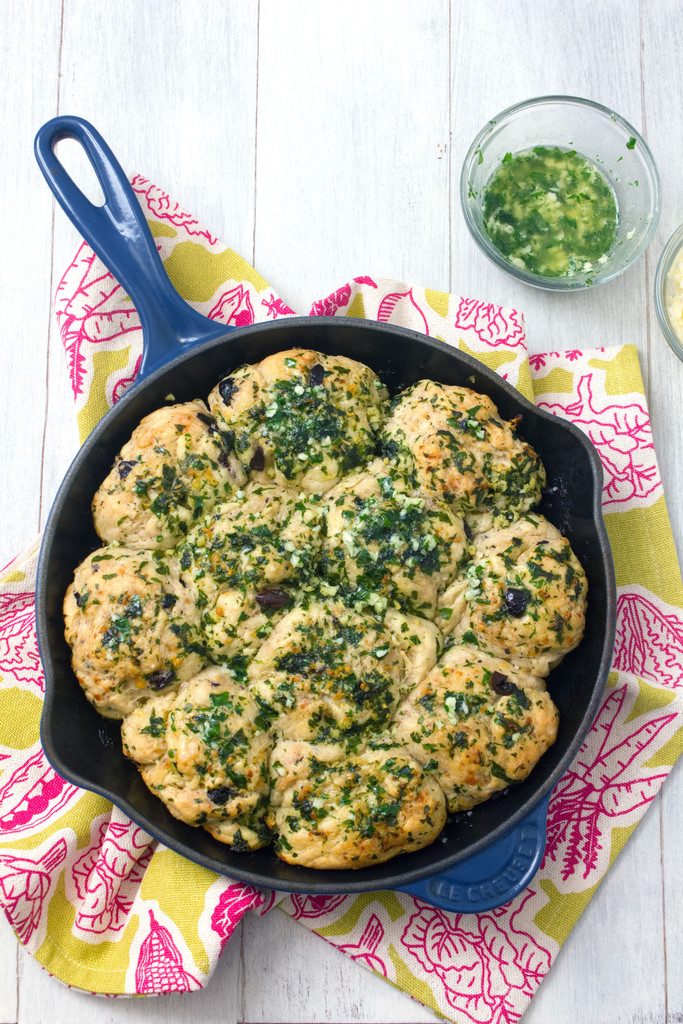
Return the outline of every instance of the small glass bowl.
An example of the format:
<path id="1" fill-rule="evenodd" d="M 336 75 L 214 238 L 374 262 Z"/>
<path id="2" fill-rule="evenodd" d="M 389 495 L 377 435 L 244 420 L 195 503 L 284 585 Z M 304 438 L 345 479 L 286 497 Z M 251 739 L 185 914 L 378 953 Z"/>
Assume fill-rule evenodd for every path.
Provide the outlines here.
<path id="1" fill-rule="evenodd" d="M 679 359 L 683 360 L 683 340 L 679 336 L 670 320 L 667 310 L 667 302 L 668 278 L 672 267 L 683 246 L 683 224 L 672 235 L 666 245 L 659 259 L 655 276 L 654 287 L 655 308 L 661 329 L 670 347 Z"/>
<path id="2" fill-rule="evenodd" d="M 461 204 L 468 228 L 483 253 L 499 267 L 519 280 L 536 287 L 556 291 L 580 289 L 606 283 L 622 273 L 643 254 L 657 227 L 660 211 L 660 186 L 659 175 L 649 148 L 634 127 L 607 107 L 586 99 L 569 96 L 546 96 L 525 101 L 507 109 L 488 122 L 471 144 L 463 164 L 460 183 Z M 596 164 L 609 181 L 617 197 L 619 216 L 617 237 L 606 262 L 588 271 L 565 277 L 542 277 L 514 266 L 495 247 L 484 229 L 482 205 L 486 184 L 507 153 L 524 151 L 538 144 L 573 149 Z"/>

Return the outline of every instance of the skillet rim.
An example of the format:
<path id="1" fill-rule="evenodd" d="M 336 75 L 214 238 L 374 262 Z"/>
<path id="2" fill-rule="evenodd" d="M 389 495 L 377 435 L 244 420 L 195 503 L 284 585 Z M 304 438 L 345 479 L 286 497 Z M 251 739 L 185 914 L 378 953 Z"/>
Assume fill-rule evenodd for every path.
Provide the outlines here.
<path id="1" fill-rule="evenodd" d="M 397 325 L 356 318 L 310 317 L 283 317 L 273 321 L 226 330 L 226 334 L 180 352 L 131 388 L 102 418 L 81 445 L 64 476 L 51 507 L 43 533 L 37 565 L 36 593 L 36 628 L 39 652 L 45 679 L 45 694 L 40 723 L 40 743 L 50 764 L 65 779 L 79 788 L 102 795 L 155 839 L 182 856 L 214 872 L 260 888 L 269 887 L 283 892 L 331 894 L 374 891 L 379 888 L 397 889 L 426 878 L 437 877 L 456 864 L 481 852 L 520 823 L 556 785 L 574 758 L 595 717 L 611 665 L 616 627 L 616 584 L 611 547 L 603 517 L 601 500 L 603 473 L 599 455 L 589 438 L 575 425 L 534 405 L 511 384 L 477 359 L 437 339 Z M 55 536 L 57 520 L 67 492 L 96 445 L 125 407 L 142 392 L 191 358 L 221 346 L 235 338 L 292 327 L 314 332 L 325 324 L 340 329 L 388 335 L 436 351 L 503 389 L 520 411 L 546 421 L 567 432 L 588 457 L 593 483 L 591 524 L 597 538 L 605 584 L 605 632 L 600 660 L 589 701 L 573 738 L 557 765 L 518 809 L 486 835 L 457 852 L 440 858 L 439 863 L 391 873 L 392 859 L 376 869 L 387 869 L 386 877 L 369 881 L 333 881 L 338 871 L 321 872 L 321 881 L 315 885 L 273 877 L 245 868 L 224 865 L 167 834 L 126 799 L 64 766 L 52 743 L 50 719 L 55 699 L 54 684 L 55 671 L 51 656 L 47 615 L 47 572 Z"/>

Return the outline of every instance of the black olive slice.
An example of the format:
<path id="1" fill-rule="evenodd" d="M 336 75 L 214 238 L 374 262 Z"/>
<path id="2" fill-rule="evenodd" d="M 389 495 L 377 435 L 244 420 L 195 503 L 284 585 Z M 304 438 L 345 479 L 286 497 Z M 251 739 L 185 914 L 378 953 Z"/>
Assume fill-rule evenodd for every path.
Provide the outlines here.
<path id="1" fill-rule="evenodd" d="M 512 693 L 514 688 L 513 685 L 505 675 L 498 671 L 494 671 L 489 681 L 492 689 L 499 695 L 504 696 L 508 696 Z"/>
<path id="2" fill-rule="evenodd" d="M 512 616 L 517 618 L 522 617 L 525 613 L 531 597 L 529 591 L 525 589 L 511 588 L 507 588 L 504 595 L 504 600 L 508 613 Z"/>
<path id="3" fill-rule="evenodd" d="M 209 434 L 213 435 L 219 433 L 219 430 L 215 418 L 208 414 L 199 412 L 201 413 L 197 413 L 197 418 L 208 427 Z"/>
<path id="4" fill-rule="evenodd" d="M 276 610 L 287 606 L 291 600 L 288 592 L 280 588 L 272 587 L 261 591 L 256 595 L 256 599 L 260 607 L 265 610 Z"/>
<path id="5" fill-rule="evenodd" d="M 318 386 L 322 385 L 326 372 L 324 368 L 321 364 L 317 363 L 310 368 L 309 375 L 309 386 Z"/>
<path id="6" fill-rule="evenodd" d="M 158 691 L 164 689 L 173 683 L 175 679 L 175 672 L 170 668 L 165 670 L 159 670 L 146 677 L 151 690 Z"/>
<path id="7" fill-rule="evenodd" d="M 228 802 L 231 798 L 237 795 L 238 791 L 234 788 L 226 785 L 208 789 L 207 794 L 210 800 L 217 805 L 223 805 Z"/>
<path id="8" fill-rule="evenodd" d="M 238 387 L 235 383 L 233 377 L 226 377 L 219 383 L 218 388 L 219 394 L 223 402 L 226 406 L 231 404 L 233 397 L 238 392 Z"/>

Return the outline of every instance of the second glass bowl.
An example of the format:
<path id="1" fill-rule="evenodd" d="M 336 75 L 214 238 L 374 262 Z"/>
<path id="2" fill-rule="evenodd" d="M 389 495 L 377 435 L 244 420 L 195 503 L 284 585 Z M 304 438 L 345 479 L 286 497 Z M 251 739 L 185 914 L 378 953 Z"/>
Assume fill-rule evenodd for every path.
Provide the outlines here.
<path id="1" fill-rule="evenodd" d="M 670 296 L 669 292 L 672 287 L 670 276 L 673 266 L 677 261 L 683 247 L 683 224 L 673 234 L 667 243 L 659 260 L 655 276 L 654 289 L 655 307 L 661 329 L 670 347 L 679 358 L 683 361 L 683 338 L 679 334 L 671 320 L 668 310 Z"/>
<path id="2" fill-rule="evenodd" d="M 604 283 L 620 275 L 643 254 L 657 226 L 660 212 L 660 186 L 658 172 L 649 148 L 634 127 L 608 108 L 589 100 L 570 96 L 548 96 L 525 101 L 509 108 L 488 122 L 473 141 L 463 163 L 460 185 L 461 202 L 467 226 L 482 251 L 497 265 L 519 280 L 536 287 L 557 291 L 580 289 Z M 619 217 L 617 237 L 606 262 L 590 271 L 563 277 L 541 277 L 511 264 L 495 247 L 484 228 L 482 206 L 486 184 L 506 154 L 527 150 L 537 145 L 554 146 L 574 150 L 594 163 L 610 182 L 617 198 Z"/>

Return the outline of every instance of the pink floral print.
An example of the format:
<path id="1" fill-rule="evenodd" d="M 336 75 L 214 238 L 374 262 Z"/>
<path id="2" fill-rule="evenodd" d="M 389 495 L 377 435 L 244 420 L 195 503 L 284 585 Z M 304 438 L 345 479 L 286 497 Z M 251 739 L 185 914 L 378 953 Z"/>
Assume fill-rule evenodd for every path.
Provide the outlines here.
<path id="1" fill-rule="evenodd" d="M 372 913 L 357 943 L 345 943 L 337 945 L 338 949 L 343 952 L 356 962 L 360 963 L 386 978 L 388 974 L 386 963 L 378 953 L 385 936 L 385 930 L 378 916 Z"/>
<path id="2" fill-rule="evenodd" d="M 661 483 L 655 455 L 649 416 L 642 398 L 634 396 L 630 401 L 622 400 L 618 403 L 607 404 L 594 396 L 594 373 L 587 373 L 581 376 L 577 386 L 577 395 L 564 402 L 539 401 L 540 406 L 570 419 L 583 429 L 596 447 L 600 455 L 605 475 L 603 506 L 606 511 L 618 506 L 647 498 L 651 502 L 661 494 Z"/>
<path id="3" fill-rule="evenodd" d="M 5 912 L 20 941 L 27 945 L 40 925 L 46 900 L 59 875 L 59 870 L 66 857 L 67 849 L 65 838 L 60 838 L 44 853 L 35 859 L 21 852 L 0 854 L 0 891 Z"/>
<path id="4" fill-rule="evenodd" d="M 448 1006 L 454 1013 L 454 1019 L 471 1021 L 475 1024 L 512 1024 L 520 1019 L 519 996 L 531 997 L 550 967 L 552 952 L 520 925 L 525 905 L 535 894 L 530 888 L 522 898 L 492 912 L 476 915 L 451 915 L 415 898 L 415 910 L 401 936 L 401 944 L 429 975 L 433 975 L 439 981 Z"/>
<path id="5" fill-rule="evenodd" d="M 232 883 L 221 894 L 211 916 L 211 928 L 218 936 L 222 948 L 229 939 L 245 912 L 253 908 L 260 902 L 261 896 L 259 892 L 253 888 L 239 883 Z"/>
<path id="6" fill-rule="evenodd" d="M 182 956 L 169 929 L 158 922 L 153 911 L 149 908 L 149 930 L 140 947 L 135 975 L 135 991 L 139 994 L 150 994 L 192 991 L 201 987 L 200 981 L 184 968 Z"/>
<path id="7" fill-rule="evenodd" d="M 389 322 L 415 330 L 428 335 L 430 333 L 428 321 L 424 311 L 420 305 L 415 299 L 412 288 L 404 292 L 391 292 L 385 295 L 378 307 L 377 320 L 381 322 Z"/>
<path id="8" fill-rule="evenodd" d="M 10 757 L 10 766 L 6 768 L 0 787 L 0 836 L 18 835 L 36 831 L 48 822 L 66 807 L 72 799 L 77 799 L 82 792 L 61 778 L 48 763 L 42 750 L 38 748 L 26 756 L 26 752 L 17 752 L 16 761 Z"/>
<path id="9" fill-rule="evenodd" d="M 16 593 L 12 592 L 0 594 L 0 674 L 10 677 L 13 685 L 20 683 L 28 684 L 40 692 L 44 691 L 44 679 L 39 657 L 35 627 L 35 615 L 34 592 L 28 591 Z"/>
<path id="10" fill-rule="evenodd" d="M 639 591 L 624 590 L 619 594 L 617 602 L 617 626 L 614 665 L 615 669 L 627 672 L 656 684 L 677 688 L 683 687 L 683 618 L 678 610 L 673 608 L 665 609 Z"/>
<path id="11" fill-rule="evenodd" d="M 481 342 L 490 347 L 503 346 L 513 348 L 526 346 L 522 317 L 516 310 L 472 299 L 461 298 L 458 304 L 454 324 L 456 328 L 463 330 L 473 330 Z"/>
<path id="12" fill-rule="evenodd" d="M 656 739 L 676 722 L 677 712 L 647 717 L 643 721 L 627 724 L 631 701 L 627 701 L 628 687 L 623 685 L 608 694 L 574 763 L 556 787 L 549 807 L 547 844 L 545 860 L 561 865 L 561 876 L 564 882 L 575 876 L 584 883 L 601 876 L 606 868 L 604 861 L 610 851 L 606 836 L 614 823 L 627 824 L 632 812 L 645 807 L 656 795 L 668 772 L 647 767 Z"/>
<path id="13" fill-rule="evenodd" d="M 77 900 L 76 929 L 99 936 L 121 931 L 124 927 L 154 848 L 149 836 L 128 819 L 115 810 L 111 819 L 100 824 L 94 843 L 76 859 L 71 868 L 71 876 Z"/>

